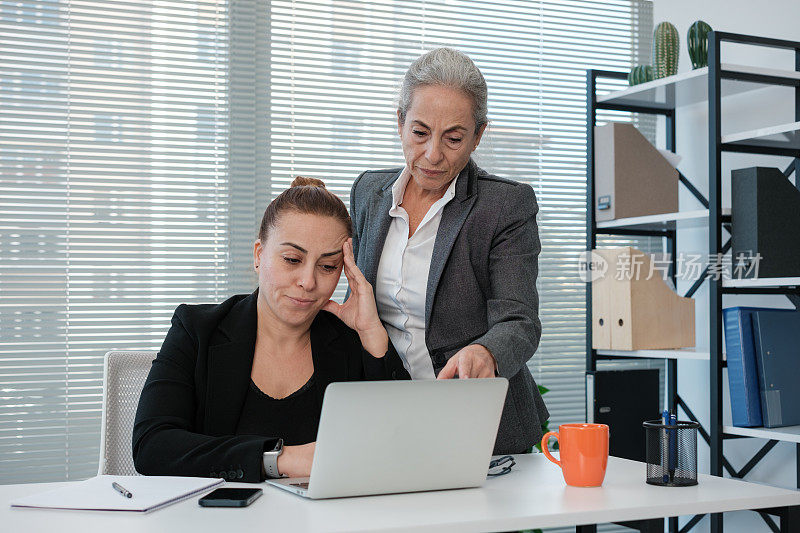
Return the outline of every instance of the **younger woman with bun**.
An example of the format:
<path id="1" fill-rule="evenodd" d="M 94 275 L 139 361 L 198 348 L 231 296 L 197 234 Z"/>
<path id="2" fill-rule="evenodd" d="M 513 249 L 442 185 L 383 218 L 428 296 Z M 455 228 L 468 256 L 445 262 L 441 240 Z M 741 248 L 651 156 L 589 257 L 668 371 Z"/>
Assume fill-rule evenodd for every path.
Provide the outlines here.
<path id="1" fill-rule="evenodd" d="M 219 304 L 180 305 L 174 313 L 171 327 L 151 369 L 140 398 L 133 431 L 133 457 L 137 472 L 147 475 L 175 475 L 225 478 L 232 481 L 259 482 L 268 477 L 309 475 L 311 467 L 324 390 L 329 383 L 337 381 L 410 379 L 377 314 L 372 288 L 356 266 L 352 251 L 351 220 L 345 205 L 318 180 L 299 177 L 266 208 L 254 248 L 254 267 L 258 277 L 258 287 L 252 294 L 236 295 Z M 343 269 L 352 294 L 343 305 L 330 300 Z"/>

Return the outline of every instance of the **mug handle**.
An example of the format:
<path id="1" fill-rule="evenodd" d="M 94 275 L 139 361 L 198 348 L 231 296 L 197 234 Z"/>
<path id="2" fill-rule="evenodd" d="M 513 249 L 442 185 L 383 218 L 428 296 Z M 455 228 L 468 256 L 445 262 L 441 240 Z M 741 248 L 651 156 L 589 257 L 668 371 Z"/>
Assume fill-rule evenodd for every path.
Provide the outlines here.
<path id="1" fill-rule="evenodd" d="M 551 454 L 548 448 L 548 443 L 550 436 L 555 437 L 557 441 L 559 439 L 559 435 L 557 431 L 549 431 L 542 437 L 541 444 L 542 451 L 547 458 L 552 462 L 556 464 L 560 467 L 562 466 L 560 461 L 554 458 Z"/>

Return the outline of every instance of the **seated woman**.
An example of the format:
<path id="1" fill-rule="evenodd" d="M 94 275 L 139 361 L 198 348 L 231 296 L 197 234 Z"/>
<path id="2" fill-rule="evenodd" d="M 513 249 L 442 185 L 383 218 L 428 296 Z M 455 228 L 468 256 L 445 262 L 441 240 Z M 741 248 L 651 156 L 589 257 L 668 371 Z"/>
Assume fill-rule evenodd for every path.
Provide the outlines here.
<path id="1" fill-rule="evenodd" d="M 142 390 L 133 430 L 133 456 L 136 469 L 140 474 L 215 477 L 247 482 L 260 482 L 266 477 L 309 476 L 325 387 L 334 381 L 410 379 L 377 314 L 372 288 L 356 266 L 352 252 L 351 221 L 344 203 L 324 187 L 322 181 L 299 177 L 266 208 L 254 248 L 254 266 L 258 276 L 258 289 L 250 295 L 237 295 L 220 304 L 178 306 L 170 329 Z M 352 292 L 345 305 L 330 300 L 343 268 Z"/>

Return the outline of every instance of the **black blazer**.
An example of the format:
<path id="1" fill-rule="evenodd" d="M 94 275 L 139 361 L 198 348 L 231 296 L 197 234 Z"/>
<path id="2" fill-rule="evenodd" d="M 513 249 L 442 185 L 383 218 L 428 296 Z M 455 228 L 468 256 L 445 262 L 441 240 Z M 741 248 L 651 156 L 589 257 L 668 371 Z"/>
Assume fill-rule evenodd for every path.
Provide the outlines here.
<path id="1" fill-rule="evenodd" d="M 234 434 L 249 386 L 257 331 L 256 292 L 249 295 L 237 295 L 220 304 L 180 305 L 175 312 L 170 329 L 149 373 L 140 398 L 133 429 L 133 456 L 136 470 L 143 475 L 175 475 L 205 477 L 221 477 L 231 480 L 250 482 L 262 482 L 262 452 L 273 447 L 277 438 Z M 331 313 L 321 310 L 311 325 L 311 340 L 315 379 L 321 396 L 328 383 L 340 381 L 411 379 L 391 343 L 385 358 L 375 358 L 362 347 L 358 335 Z"/>

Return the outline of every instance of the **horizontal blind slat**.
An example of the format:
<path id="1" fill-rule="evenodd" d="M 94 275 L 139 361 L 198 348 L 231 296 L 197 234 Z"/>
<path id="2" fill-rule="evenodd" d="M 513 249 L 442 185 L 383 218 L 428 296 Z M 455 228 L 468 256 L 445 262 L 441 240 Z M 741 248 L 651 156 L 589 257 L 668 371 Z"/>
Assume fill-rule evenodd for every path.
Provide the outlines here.
<path id="1" fill-rule="evenodd" d="M 254 288 L 254 275 L 234 255 L 249 253 L 262 205 L 286 188 L 295 174 L 316 175 L 347 202 L 351 181 L 365 169 L 399 167 L 403 161 L 395 133 L 394 92 L 406 67 L 423 49 L 452 44 L 468 53 L 488 78 L 491 126 L 475 158 L 486 170 L 533 185 L 539 199 L 542 252 L 538 282 L 544 338 L 530 366 L 538 381 L 552 389 L 545 398 L 556 422 L 582 420 L 585 291 L 573 268 L 585 237 L 585 67 L 628 70 L 635 59 L 640 20 L 647 21 L 649 7 L 632 2 L 493 0 L 450 3 L 426 2 L 422 14 L 416 1 L 344 1 L 324 4 L 314 1 L 237 2 L 234 6 L 223 0 L 106 3 L 93 0 L 0 1 L 0 33 L 0 291 L 4 336 L 0 344 L 0 390 L 9 391 L 0 405 L 0 482 L 51 480 L 91 475 L 96 467 L 102 353 L 112 347 L 158 349 L 177 303 L 212 302 Z M 625 113 L 608 113 L 616 119 L 631 120 Z M 20 417 L 22 399 L 31 417 Z M 333 297 L 344 297 L 344 281 Z"/>
<path id="2" fill-rule="evenodd" d="M 178 303 L 222 301 L 228 294 L 232 271 L 228 254 L 232 228 L 251 215 L 231 210 L 229 137 L 230 133 L 228 1 L 221 0 L 141 2 L 21 2 L 0 0 L 0 259 L 0 322 L 3 332 L 0 348 L 0 482 L 73 479 L 89 476 L 97 470 L 103 353 L 113 348 L 158 349 Z"/>

